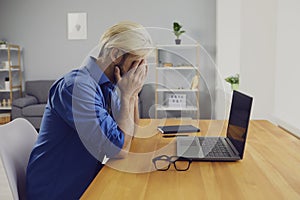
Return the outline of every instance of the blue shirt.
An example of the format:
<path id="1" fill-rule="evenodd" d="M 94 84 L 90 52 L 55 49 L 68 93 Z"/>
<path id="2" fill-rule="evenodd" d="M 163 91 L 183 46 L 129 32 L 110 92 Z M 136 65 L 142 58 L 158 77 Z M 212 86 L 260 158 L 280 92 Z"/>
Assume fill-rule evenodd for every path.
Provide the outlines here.
<path id="1" fill-rule="evenodd" d="M 44 113 L 38 138 L 29 159 L 26 176 L 27 199 L 79 199 L 90 183 L 102 167 L 101 162 L 104 156 L 111 157 L 115 156 L 120 150 L 124 143 L 124 136 L 122 132 L 118 127 L 113 117 L 108 113 L 108 107 L 112 107 L 118 111 L 120 108 L 120 102 L 117 93 L 114 91 L 115 87 L 109 80 L 95 62 L 95 59 L 90 57 L 85 67 L 73 71 L 67 74 L 62 78 L 56 81 L 50 89 L 48 101 Z"/>

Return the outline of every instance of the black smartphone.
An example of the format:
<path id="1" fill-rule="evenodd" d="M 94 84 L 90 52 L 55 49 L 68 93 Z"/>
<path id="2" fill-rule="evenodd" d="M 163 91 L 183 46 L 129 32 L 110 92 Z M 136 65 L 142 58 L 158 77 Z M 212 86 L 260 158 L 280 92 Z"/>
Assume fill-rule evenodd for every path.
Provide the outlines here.
<path id="1" fill-rule="evenodd" d="M 158 130 L 163 134 L 167 134 L 180 133 L 187 133 L 196 132 L 200 132 L 200 129 L 199 128 L 192 125 L 176 125 L 172 126 L 158 126 Z"/>

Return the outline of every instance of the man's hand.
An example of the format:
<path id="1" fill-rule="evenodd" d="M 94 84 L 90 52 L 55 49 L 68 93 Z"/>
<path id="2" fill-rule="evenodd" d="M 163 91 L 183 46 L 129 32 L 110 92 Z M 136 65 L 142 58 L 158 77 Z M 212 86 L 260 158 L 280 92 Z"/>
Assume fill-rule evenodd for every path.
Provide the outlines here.
<path id="1" fill-rule="evenodd" d="M 121 105 L 120 112 L 116 115 L 116 120 L 120 128 L 124 133 L 125 138 L 124 141 L 124 145 L 121 152 L 120 152 L 119 156 L 124 157 L 129 150 L 131 141 L 134 134 L 135 128 L 135 124 L 139 118 L 137 115 L 138 110 L 136 106 L 138 102 L 138 98 L 137 94 L 141 89 L 144 83 L 147 73 L 147 67 L 144 60 L 139 60 L 132 63 L 130 67 L 125 67 L 130 70 L 121 76 L 119 67 L 115 67 L 114 73 L 116 82 L 119 89 L 121 93 L 121 97 L 120 99 Z M 123 68 L 124 70 L 124 65 Z"/>
<path id="2" fill-rule="evenodd" d="M 145 60 L 141 60 L 140 62 L 135 61 L 132 65 L 131 69 L 128 72 L 122 76 L 120 75 L 120 71 L 119 67 L 115 67 L 115 78 L 117 82 L 118 87 L 120 90 L 122 99 L 123 98 L 129 98 L 139 93 L 143 85 L 148 71 L 147 66 L 145 63 Z"/>

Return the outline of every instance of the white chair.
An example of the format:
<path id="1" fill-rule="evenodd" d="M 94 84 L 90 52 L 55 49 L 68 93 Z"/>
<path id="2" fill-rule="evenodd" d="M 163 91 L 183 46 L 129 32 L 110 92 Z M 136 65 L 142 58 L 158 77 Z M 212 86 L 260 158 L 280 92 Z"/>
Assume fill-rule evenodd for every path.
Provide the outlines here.
<path id="1" fill-rule="evenodd" d="M 33 126 L 25 119 L 21 118 L 18 118 L 4 125 L 0 125 L 0 154 L 4 168 L 13 198 L 16 200 L 21 199 L 25 199 L 26 197 L 25 176 L 29 158 L 32 149 L 35 142 L 37 138 L 37 132 Z"/>

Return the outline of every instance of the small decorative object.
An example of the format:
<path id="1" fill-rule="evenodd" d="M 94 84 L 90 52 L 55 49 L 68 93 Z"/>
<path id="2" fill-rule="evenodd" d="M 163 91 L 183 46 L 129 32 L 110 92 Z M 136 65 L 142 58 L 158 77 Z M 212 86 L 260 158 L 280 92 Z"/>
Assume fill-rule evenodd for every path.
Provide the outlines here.
<path id="1" fill-rule="evenodd" d="M 169 94 L 168 101 L 169 99 L 169 107 L 186 107 L 186 94 Z"/>
<path id="2" fill-rule="evenodd" d="M 5 107 L 6 107 L 6 100 L 4 98 L 2 101 L 2 106 Z"/>
<path id="3" fill-rule="evenodd" d="M 5 90 L 9 90 L 10 88 L 10 86 L 9 77 L 6 77 L 5 80 Z"/>
<path id="4" fill-rule="evenodd" d="M 10 66 L 12 66 L 12 61 L 8 62 L 10 61 L 3 61 L 2 64 L 4 68 L 5 69 L 9 69 Z"/>
<path id="5" fill-rule="evenodd" d="M 11 104 L 11 100 L 9 99 L 7 99 L 7 106 L 9 106 L 10 108 Z"/>
<path id="6" fill-rule="evenodd" d="M 173 64 L 171 63 L 163 63 L 163 66 L 166 67 L 173 67 Z"/>
<path id="7" fill-rule="evenodd" d="M 226 78 L 225 77 L 225 81 L 231 84 L 232 91 L 233 90 L 238 90 L 239 84 L 239 74 L 234 75 L 236 76 L 230 76 Z"/>
<path id="8" fill-rule="evenodd" d="M 197 75 L 195 75 L 192 80 L 191 87 L 191 89 L 197 89 L 199 84 L 199 76 Z"/>
<path id="9" fill-rule="evenodd" d="M 185 30 L 181 30 L 182 26 L 182 24 L 181 26 L 178 22 L 174 22 L 173 25 L 173 31 L 176 37 L 175 42 L 176 44 L 180 44 L 181 43 L 181 39 L 179 39 L 179 36 L 184 33 L 185 33 Z"/>

